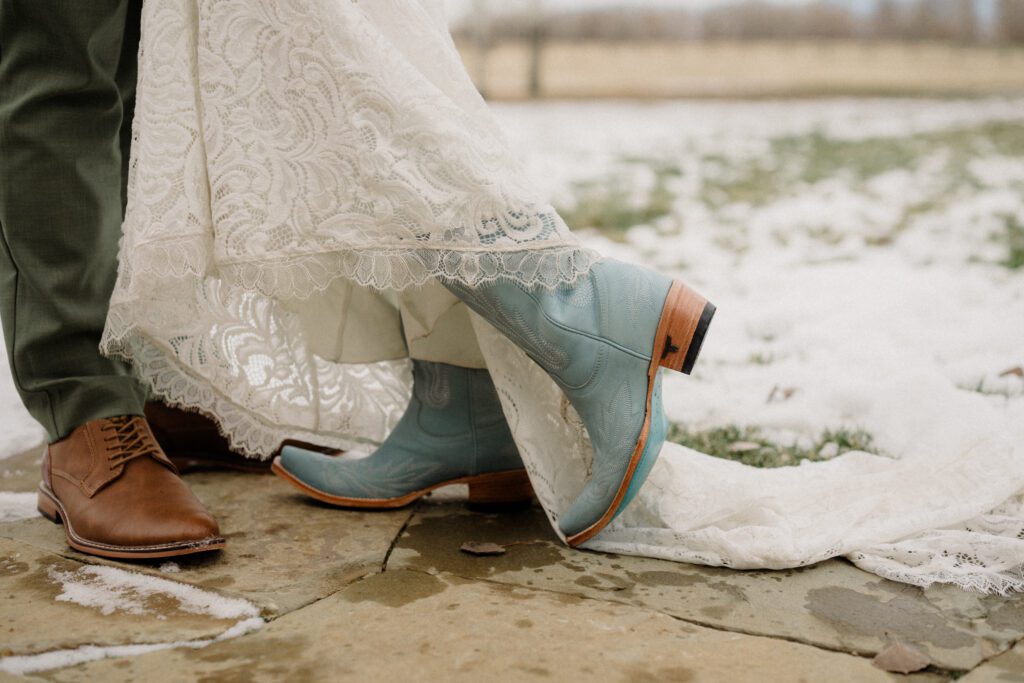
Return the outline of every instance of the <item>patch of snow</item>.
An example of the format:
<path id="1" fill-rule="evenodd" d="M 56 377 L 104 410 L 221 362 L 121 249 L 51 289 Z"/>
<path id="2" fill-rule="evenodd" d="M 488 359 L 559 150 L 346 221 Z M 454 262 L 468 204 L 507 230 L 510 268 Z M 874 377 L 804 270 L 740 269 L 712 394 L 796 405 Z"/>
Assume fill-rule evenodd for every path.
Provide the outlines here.
<path id="1" fill-rule="evenodd" d="M 7 522 L 12 522 L 39 516 L 37 508 L 37 495 L 34 491 L 29 493 L 0 491 L 0 523 Z"/>
<path id="2" fill-rule="evenodd" d="M 0 440 L 0 460 L 16 455 L 44 442 L 46 437 L 44 430 L 28 413 L 24 407 L 14 385 L 4 347 L 0 347 L 0 383 L 0 432 L 3 436 Z"/>
<path id="3" fill-rule="evenodd" d="M 86 645 L 78 648 L 51 651 L 32 655 L 9 656 L 0 659 L 0 670 L 18 675 L 65 667 L 108 658 L 135 656 L 157 651 L 176 648 L 186 648 L 199 649 L 214 643 L 241 636 L 261 628 L 265 623 L 260 617 L 251 617 L 239 622 L 214 638 L 185 641 L 109 646 Z"/>
<path id="4" fill-rule="evenodd" d="M 166 573 L 178 573 L 181 571 L 180 567 L 177 563 L 173 562 L 165 562 L 159 566 L 159 571 Z"/>
<path id="5" fill-rule="evenodd" d="M 255 605 L 243 599 L 227 597 L 186 584 L 106 566 L 86 566 L 72 571 L 49 569 L 50 578 L 61 585 L 61 591 L 55 599 L 99 610 L 102 615 L 109 615 L 118 612 L 167 618 L 151 606 L 155 597 L 165 602 L 169 597 L 181 612 L 205 615 L 218 619 L 238 619 L 236 623 L 214 638 L 166 642 L 108 646 L 86 645 L 78 648 L 0 658 L 0 670 L 16 674 L 22 674 L 67 666 L 112 657 L 135 656 L 160 650 L 183 647 L 199 649 L 213 643 L 243 635 L 259 628 L 264 624 Z M 161 567 L 165 571 L 181 571 L 176 563 L 168 562 Z"/>
<path id="6" fill-rule="evenodd" d="M 172 598 L 176 603 L 179 610 L 187 613 L 207 615 L 219 619 L 236 619 L 258 616 L 258 609 L 251 603 L 242 599 L 228 597 L 183 583 L 106 566 L 87 566 L 71 571 L 49 569 L 50 578 L 61 585 L 62 591 L 55 599 L 97 609 L 103 614 L 108 615 L 118 611 L 133 614 L 153 614 L 157 612 L 149 606 L 153 597 Z"/>

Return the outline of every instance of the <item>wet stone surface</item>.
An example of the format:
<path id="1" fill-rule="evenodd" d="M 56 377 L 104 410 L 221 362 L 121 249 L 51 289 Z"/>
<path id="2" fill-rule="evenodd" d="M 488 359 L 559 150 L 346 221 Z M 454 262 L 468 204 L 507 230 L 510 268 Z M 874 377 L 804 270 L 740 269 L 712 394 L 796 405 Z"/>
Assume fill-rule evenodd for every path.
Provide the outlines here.
<path id="1" fill-rule="evenodd" d="M 162 672 L 173 671 L 184 679 L 228 681 L 321 680 L 557 680 L 648 681 L 766 681 L 778 672 L 780 680 L 885 681 L 890 679 L 865 660 L 794 643 L 725 632 L 688 624 L 649 610 L 516 587 L 413 572 L 390 571 L 358 583 L 297 613 L 282 617 L 258 632 L 211 646 L 193 654 L 172 650 L 119 661 L 104 661 L 62 670 L 52 677 L 59 681 L 89 681 L 118 679 L 159 680 Z"/>
<path id="2" fill-rule="evenodd" d="M 1024 595 L 1007 598 L 974 594 L 950 587 L 919 588 L 883 580 L 838 559 L 808 568 L 783 571 L 738 571 L 681 564 L 659 560 L 576 551 L 559 544 L 542 512 L 536 508 L 509 516 L 473 514 L 453 505 L 423 507 L 406 529 L 391 556 L 388 567 L 452 573 L 464 577 L 564 592 L 656 610 L 685 620 L 734 631 L 783 637 L 832 649 L 874 655 L 895 638 L 919 648 L 939 667 L 966 670 L 1010 646 L 1024 631 Z M 457 551 L 466 540 L 511 544 L 503 556 L 476 557 Z"/>
<path id="3" fill-rule="evenodd" d="M 1024 680 L 1024 643 L 1020 643 L 1013 649 L 998 656 L 971 672 L 965 677 L 960 680 L 966 683 L 1018 683 Z"/>
<path id="4" fill-rule="evenodd" d="M 125 587 L 118 597 L 96 595 L 97 578 L 88 574 L 88 566 L 35 548 L 26 544 L 0 538 L 0 656 L 33 654 L 51 650 L 73 648 L 84 644 L 111 645 L 134 643 L 150 643 L 213 637 L 232 626 L 236 620 L 192 612 L 172 595 L 158 592 L 147 594 Z M 121 577 L 115 574 L 114 583 Z"/>
<path id="5" fill-rule="evenodd" d="M 287 612 L 332 593 L 364 575 L 379 570 L 395 536 L 411 515 L 410 509 L 387 512 L 362 512 L 333 509 L 299 495 L 275 476 L 222 473 L 199 473 L 187 475 L 184 480 L 217 518 L 228 545 L 220 554 L 182 558 L 175 561 L 177 571 L 171 575 L 159 570 L 163 562 L 133 563 L 132 569 L 239 596 L 255 602 L 267 616 Z M 62 528 L 40 518 L 0 525 L 0 535 L 89 563 L 126 566 L 73 551 L 66 545 Z"/>
<path id="6" fill-rule="evenodd" d="M 540 680 L 585 675 L 613 681 L 878 680 L 945 681 L 969 671 L 965 681 L 1022 681 L 1024 620 L 1023 596 L 983 596 L 945 587 L 921 589 L 882 580 L 841 560 L 793 571 L 736 571 L 572 550 L 559 543 L 540 508 L 488 515 L 469 511 L 449 494 L 404 510 L 381 512 L 339 510 L 308 501 L 274 476 L 205 472 L 185 479 L 218 518 L 229 545 L 220 555 L 165 562 L 123 563 L 87 556 L 67 548 L 62 528 L 36 516 L 0 523 L 0 670 L 5 657 L 92 646 L 210 641 L 246 619 L 245 609 L 267 621 L 261 629 L 196 649 L 180 647 L 147 653 L 106 652 L 108 659 L 28 671 L 37 680 L 203 680 L 218 681 L 407 678 L 411 670 L 422 680 Z M 117 577 L 153 577 L 244 608 L 229 617 L 187 603 L 169 592 L 104 588 L 105 603 L 88 605 L 88 593 L 75 593 L 77 602 L 59 596 L 92 585 L 90 572 L 113 569 Z M 925 652 L 933 666 L 910 677 L 884 673 L 871 666 L 871 657 L 896 639 Z M 39 448 L 2 462 L 0 490 L 30 492 L 37 486 Z M 502 544 L 502 555 L 473 556 L 458 549 L 468 541 Z M 31 495 L 18 515 L 32 515 Z"/>

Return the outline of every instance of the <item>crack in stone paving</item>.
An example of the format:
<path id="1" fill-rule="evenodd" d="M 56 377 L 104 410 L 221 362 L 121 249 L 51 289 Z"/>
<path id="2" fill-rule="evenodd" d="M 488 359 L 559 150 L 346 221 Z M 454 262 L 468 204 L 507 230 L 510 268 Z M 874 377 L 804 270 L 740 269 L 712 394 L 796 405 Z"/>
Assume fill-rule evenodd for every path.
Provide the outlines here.
<path id="1" fill-rule="evenodd" d="M 411 571 L 432 576 L 447 575 L 471 582 L 479 581 L 507 588 L 514 587 L 537 592 L 559 595 L 564 595 L 614 606 L 627 606 L 666 616 L 682 623 L 698 626 L 719 632 L 732 633 L 789 642 L 814 648 L 822 651 L 868 659 L 873 659 L 877 653 L 836 648 L 818 643 L 805 641 L 795 637 L 780 635 L 773 635 L 735 628 L 730 628 L 694 619 L 688 619 L 653 608 L 636 605 L 629 605 L 625 603 L 582 594 L 515 583 L 508 583 L 480 577 L 467 576 L 443 570 L 438 575 L 419 568 L 403 567 L 401 571 Z M 933 664 L 920 673 L 937 673 L 950 676 L 954 673 L 965 674 L 965 670 L 946 669 Z M 974 667 L 980 666 L 982 662 Z M 992 657 L 998 656 L 1001 652 Z"/>
<path id="2" fill-rule="evenodd" d="M 407 518 L 392 540 L 383 560 L 381 566 L 381 573 L 385 572 L 391 556 L 405 531 L 406 531 L 419 510 L 421 505 L 421 501 L 416 501 L 413 505 Z"/>
<path id="3" fill-rule="evenodd" d="M 964 671 L 963 675 L 972 671 L 1010 651 L 1019 645 L 1024 645 L 1024 636 L 1010 642 L 1007 648 L 1001 650 L 981 659 L 976 666 L 969 670 Z"/>

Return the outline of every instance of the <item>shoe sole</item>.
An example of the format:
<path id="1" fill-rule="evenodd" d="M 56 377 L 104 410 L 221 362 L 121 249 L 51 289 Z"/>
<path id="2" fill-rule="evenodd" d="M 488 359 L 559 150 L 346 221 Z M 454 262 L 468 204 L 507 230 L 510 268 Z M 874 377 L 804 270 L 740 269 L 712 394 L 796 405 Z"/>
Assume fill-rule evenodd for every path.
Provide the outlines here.
<path id="1" fill-rule="evenodd" d="M 640 436 L 627 468 L 626 474 L 606 512 L 591 526 L 565 539 L 573 548 L 585 542 L 600 532 L 616 515 L 642 460 L 646 458 L 657 458 L 659 453 L 646 453 L 646 447 L 651 425 L 651 401 L 657 373 L 663 368 L 690 374 L 696 362 L 707 331 L 715 312 L 715 306 L 679 280 L 673 282 L 666 297 L 655 336 L 651 362 L 649 368 L 645 418 Z"/>
<path id="2" fill-rule="evenodd" d="M 285 468 L 277 457 L 271 467 L 273 472 L 308 496 L 333 506 L 360 509 L 395 509 L 407 506 L 436 489 L 455 484 L 467 484 L 469 488 L 468 504 L 472 506 L 504 506 L 531 501 L 535 495 L 525 469 L 469 476 L 448 480 L 394 498 L 355 498 L 339 496 L 322 491 L 303 482 Z"/>
<path id="3" fill-rule="evenodd" d="M 141 546 L 118 546 L 91 541 L 80 536 L 75 532 L 63 506 L 57 497 L 44 484 L 40 484 L 37 494 L 37 509 L 43 516 L 56 524 L 64 526 L 67 542 L 73 548 L 84 553 L 114 559 L 153 559 L 182 556 L 224 549 L 226 539 L 219 537 L 211 537 L 203 540 Z"/>

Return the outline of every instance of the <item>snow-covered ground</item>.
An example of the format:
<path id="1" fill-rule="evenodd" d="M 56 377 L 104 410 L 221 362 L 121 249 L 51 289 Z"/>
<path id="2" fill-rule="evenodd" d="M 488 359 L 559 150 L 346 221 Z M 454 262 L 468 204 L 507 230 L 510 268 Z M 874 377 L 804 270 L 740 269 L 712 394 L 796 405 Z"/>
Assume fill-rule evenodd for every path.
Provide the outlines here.
<path id="1" fill-rule="evenodd" d="M 673 420 L 696 430 L 725 425 L 757 425 L 778 440 L 809 443 L 826 428 L 866 428 L 881 450 L 896 453 L 913 434 L 893 419 L 872 418 L 883 388 L 901 387 L 908 401 L 941 403 L 954 392 L 970 392 L 989 405 L 1006 432 L 1024 442 L 1024 210 L 1024 99 L 1001 98 L 988 100 L 940 101 L 883 99 L 759 102 L 576 103 L 502 104 L 494 108 L 529 169 L 588 242 L 609 254 L 679 272 L 720 306 L 694 379 L 671 378 L 669 412 Z M 4 360 L 0 361 L 0 459 L 42 441 L 42 432 L 20 405 Z"/>
<path id="2" fill-rule="evenodd" d="M 45 435 L 44 430 L 29 415 L 25 409 L 15 388 L 10 372 L 5 348 L 0 345 L 0 460 L 15 455 L 43 442 Z M 5 518 L 5 505 L 10 502 L 0 496 L 0 520 Z M 0 472 L 4 466 L 0 464 Z"/>
<path id="3" fill-rule="evenodd" d="M 672 377 L 667 388 L 669 417 L 693 431 L 730 425 L 756 426 L 776 441 L 808 445 L 826 429 L 857 429 L 869 432 L 880 451 L 898 455 L 939 425 L 905 420 L 900 407 L 913 403 L 916 415 L 943 415 L 953 395 L 988 404 L 992 427 L 1024 445 L 1024 164 L 1024 99 L 998 99 L 980 101 L 836 100 L 802 102 L 518 104 L 496 109 L 517 149 L 523 150 L 530 173 L 547 189 L 574 228 L 587 230 L 587 241 L 606 253 L 679 273 L 720 307 L 694 378 Z"/>

